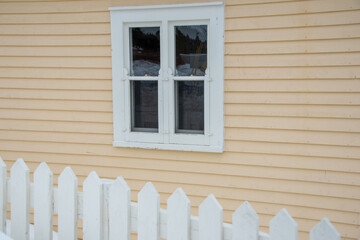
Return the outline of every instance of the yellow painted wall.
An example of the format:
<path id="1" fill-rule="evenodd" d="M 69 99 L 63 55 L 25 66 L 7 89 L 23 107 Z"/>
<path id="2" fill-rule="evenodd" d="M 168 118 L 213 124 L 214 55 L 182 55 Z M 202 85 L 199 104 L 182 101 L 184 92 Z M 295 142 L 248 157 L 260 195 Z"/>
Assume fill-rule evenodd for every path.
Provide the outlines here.
<path id="1" fill-rule="evenodd" d="M 71 165 L 81 182 L 94 169 L 102 178 L 113 178 L 122 174 L 132 189 L 132 200 L 136 202 L 136 195 L 146 181 L 152 181 L 160 193 L 163 208 L 170 193 L 181 186 L 192 200 L 193 214 L 197 215 L 197 206 L 212 192 L 224 207 L 224 220 L 231 221 L 231 213 L 245 200 L 249 200 L 260 216 L 261 230 L 268 231 L 269 220 L 284 206 L 299 224 L 299 240 L 308 239 L 308 231 L 324 216 L 330 218 L 345 240 L 360 238 L 360 41 L 360 0 L 322 0 L 308 1 L 286 0 L 226 0 L 225 67 L 225 152 L 221 154 L 118 148 L 112 147 L 112 107 L 110 21 L 108 7 L 113 6 L 194 2 L 199 0 L 169 0 L 61 1 L 0 0 L 0 153 L 10 168 L 16 158 L 23 157 L 33 172 L 41 161 L 47 161 L 55 176 L 54 182 L 65 166 Z"/>

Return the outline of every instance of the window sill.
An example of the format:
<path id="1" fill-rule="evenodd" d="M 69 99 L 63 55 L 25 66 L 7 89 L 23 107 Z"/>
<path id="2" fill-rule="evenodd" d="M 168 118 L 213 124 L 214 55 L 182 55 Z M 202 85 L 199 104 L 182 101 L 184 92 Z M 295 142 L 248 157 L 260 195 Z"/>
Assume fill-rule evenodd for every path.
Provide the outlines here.
<path id="1" fill-rule="evenodd" d="M 195 145 L 175 144 L 167 144 L 149 143 L 133 142 L 113 141 L 113 146 L 116 147 L 121 147 L 138 148 L 151 149 L 168 150 L 189 151 L 201 152 L 205 152 L 222 153 L 223 151 L 223 147 L 221 146 L 211 146 Z"/>

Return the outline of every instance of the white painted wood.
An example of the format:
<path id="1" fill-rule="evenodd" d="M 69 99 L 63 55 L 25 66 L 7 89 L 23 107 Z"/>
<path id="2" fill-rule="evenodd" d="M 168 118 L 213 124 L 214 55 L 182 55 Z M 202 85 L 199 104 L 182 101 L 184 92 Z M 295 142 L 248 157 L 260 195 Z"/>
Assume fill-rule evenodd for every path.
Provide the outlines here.
<path id="1" fill-rule="evenodd" d="M 11 229 L 11 237 L 16 240 L 28 240 L 29 236 L 29 216 L 30 200 L 29 195 L 30 191 L 29 174 L 29 169 L 24 162 L 20 157 L 14 164 L 10 170 L 11 178 L 11 193 L 11 222 L 12 220 Z"/>
<path id="2" fill-rule="evenodd" d="M 66 167 L 61 174 L 58 179 L 58 192 L 57 196 L 58 208 L 58 234 L 59 240 L 77 240 L 77 216 L 78 208 L 77 203 L 78 181 L 75 175 L 70 167 Z"/>
<path id="3" fill-rule="evenodd" d="M 167 202 L 167 240 L 190 240 L 190 201 L 182 189 L 178 188 L 169 198 Z"/>
<path id="4" fill-rule="evenodd" d="M 7 205 L 7 169 L 6 165 L 1 157 L 0 158 L 0 232 L 5 232 L 6 228 L 6 223 Z"/>
<path id="5" fill-rule="evenodd" d="M 223 208 L 211 193 L 201 204 L 199 207 L 199 240 L 223 240 Z"/>
<path id="6" fill-rule="evenodd" d="M 130 240 L 131 222 L 130 202 L 131 198 L 130 192 L 130 188 L 122 177 L 118 177 L 113 183 L 110 188 L 109 197 L 109 240 Z"/>
<path id="7" fill-rule="evenodd" d="M 340 240 L 340 235 L 339 233 L 327 218 L 323 218 L 320 223 L 319 223 L 311 230 L 310 235 L 310 240 Z"/>
<path id="8" fill-rule="evenodd" d="M 138 240 L 160 240 L 159 227 L 160 219 L 159 215 L 160 207 L 160 196 L 151 182 L 147 182 L 138 195 L 138 217 L 137 221 L 138 227 Z"/>
<path id="9" fill-rule="evenodd" d="M 110 8 L 111 18 L 111 26 L 112 58 L 113 94 L 114 138 L 113 145 L 119 147 L 129 147 L 159 149 L 165 149 L 208 152 L 223 152 L 224 144 L 224 48 L 224 5 L 221 1 L 216 3 L 183 4 L 131 7 L 116 7 Z M 174 101 L 174 78 L 164 72 L 174 72 L 173 54 L 175 47 L 172 40 L 173 26 L 185 22 L 189 25 L 198 23 L 203 20 L 208 27 L 208 71 L 204 79 L 205 85 L 204 90 L 205 108 L 204 117 L 205 123 L 204 134 L 182 134 L 173 132 L 175 106 Z M 148 25 L 158 26 L 161 22 L 162 27 L 160 44 L 161 52 L 161 73 L 158 79 L 159 85 L 159 133 L 132 132 L 130 126 L 130 94 L 129 79 L 136 79 L 127 75 L 130 66 L 129 61 L 130 57 L 129 44 L 129 24 L 132 27 Z M 194 77 L 185 77 L 186 80 L 190 80 Z"/>
<path id="10" fill-rule="evenodd" d="M 287 211 L 286 209 L 282 209 L 270 222 L 270 240 L 297 240 L 298 238 L 298 228 L 297 224 Z"/>
<path id="11" fill-rule="evenodd" d="M 103 218 L 102 197 L 102 186 L 101 181 L 98 176 L 95 172 L 91 172 L 84 182 L 83 187 L 83 236 L 84 240 L 103 240 Z"/>
<path id="12" fill-rule="evenodd" d="M 6 235 L 2 232 L 0 230 L 0 239 L 3 240 L 13 240 L 13 239 Z"/>
<path id="13" fill-rule="evenodd" d="M 246 200 L 233 214 L 233 223 L 232 240 L 258 240 L 259 238 L 259 218 L 255 211 L 247 201 Z"/>
<path id="14" fill-rule="evenodd" d="M 42 162 L 39 166 L 34 173 L 34 223 L 35 231 L 34 233 L 35 239 L 48 240 L 52 240 L 53 215 L 53 175 L 51 171 L 45 162 Z"/>

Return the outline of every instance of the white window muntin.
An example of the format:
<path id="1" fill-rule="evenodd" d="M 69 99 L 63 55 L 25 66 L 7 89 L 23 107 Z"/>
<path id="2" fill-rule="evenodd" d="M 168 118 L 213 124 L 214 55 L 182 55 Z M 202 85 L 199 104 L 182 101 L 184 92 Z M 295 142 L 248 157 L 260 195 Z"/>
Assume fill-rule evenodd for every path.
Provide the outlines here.
<path id="1" fill-rule="evenodd" d="M 209 28 L 209 19 L 201 20 L 191 20 L 187 19 L 182 21 L 172 21 L 168 23 L 168 42 L 169 46 L 168 50 L 169 62 L 169 67 L 168 72 L 172 74 L 169 75 L 169 121 L 169 143 L 176 144 L 187 144 L 209 145 L 209 111 L 210 113 L 208 97 L 209 99 L 209 65 L 207 66 L 206 75 L 204 76 L 176 76 L 175 49 L 176 51 L 175 32 L 175 26 L 207 25 L 207 44 L 212 41 L 209 38 L 209 32 L 211 31 Z M 176 107 L 177 105 L 176 100 L 176 96 L 175 81 L 204 81 L 204 132 L 200 134 L 197 134 L 192 131 L 180 133 L 176 133 Z M 207 45 L 207 58 L 208 64 L 210 61 L 211 51 Z"/>
<path id="2" fill-rule="evenodd" d="M 166 149 L 196 151 L 223 152 L 223 56 L 224 12 L 223 3 L 219 2 L 206 3 L 150 6 L 132 7 L 111 7 L 112 57 L 113 62 L 114 122 L 114 146 Z M 209 106 L 205 106 L 206 116 L 204 120 L 204 135 L 196 134 L 187 134 L 173 133 L 174 127 L 169 126 L 174 124 L 175 116 L 168 115 L 172 108 L 174 114 L 174 104 L 166 100 L 175 99 L 172 75 L 173 71 L 169 70 L 170 62 L 168 55 L 173 51 L 163 51 L 163 49 L 169 49 L 168 44 L 170 44 L 168 32 L 168 25 L 186 22 L 190 25 L 195 25 L 196 21 L 208 21 L 208 73 L 204 82 L 204 102 Z M 126 25 L 140 26 L 153 25 L 154 22 L 161 23 L 161 73 L 159 77 L 158 94 L 163 96 L 159 100 L 159 133 L 152 133 L 130 132 L 130 111 L 124 111 L 130 109 L 129 102 L 122 101 L 121 97 L 127 95 L 125 98 L 130 101 L 129 80 L 126 87 L 124 81 L 127 70 L 124 66 L 124 44 L 124 40 L 129 42 L 129 38 L 124 38 L 124 29 Z"/>

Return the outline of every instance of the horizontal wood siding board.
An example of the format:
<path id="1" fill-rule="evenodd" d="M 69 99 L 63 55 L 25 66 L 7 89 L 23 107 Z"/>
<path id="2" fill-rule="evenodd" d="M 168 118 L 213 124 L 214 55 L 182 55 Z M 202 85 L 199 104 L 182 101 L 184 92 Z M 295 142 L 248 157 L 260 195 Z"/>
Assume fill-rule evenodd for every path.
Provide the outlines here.
<path id="1" fill-rule="evenodd" d="M 75 92 L 79 91 L 87 90 L 112 91 L 112 84 L 111 79 L 62 79 L 56 78 L 52 79 L 46 78 L 40 79 L 42 78 L 13 78 L 5 77 L 0 79 L 0 88 L 5 89 L 5 88 L 18 89 L 38 89 L 61 90 L 70 90 Z"/>
<path id="2" fill-rule="evenodd" d="M 246 17 L 234 18 L 226 19 L 225 25 L 227 30 L 245 30 L 256 29 L 279 28 L 309 27 L 322 26 L 336 25 L 355 24 L 360 23 L 360 10 L 351 10 L 349 11 L 345 11 L 325 13 L 293 15 L 286 15 L 258 17 Z"/>
<path id="3" fill-rule="evenodd" d="M 352 92 L 356 93 L 360 92 L 360 81 L 355 78 L 350 79 L 270 79 L 261 79 L 251 80 L 247 79 L 227 80 L 225 82 L 225 91 L 230 93 L 231 92 L 236 92 L 240 93 L 249 92 L 264 92 L 269 93 L 273 92 L 294 93 L 298 92 L 303 93 L 342 93 L 347 92 L 352 93 Z"/>
<path id="4" fill-rule="evenodd" d="M 242 54 L 255 55 L 276 54 L 309 53 L 322 53 L 345 52 L 356 52 L 360 51 L 360 38 L 353 38 L 351 39 L 342 38 L 338 39 L 334 39 L 308 40 L 288 41 L 266 42 L 248 42 L 244 43 L 234 42 L 229 42 L 225 44 L 225 54 Z"/>

